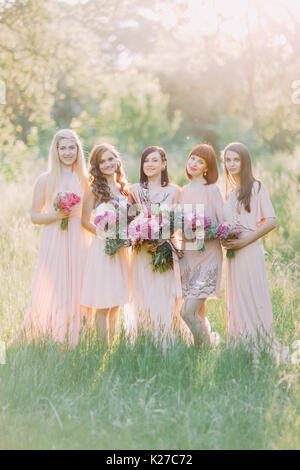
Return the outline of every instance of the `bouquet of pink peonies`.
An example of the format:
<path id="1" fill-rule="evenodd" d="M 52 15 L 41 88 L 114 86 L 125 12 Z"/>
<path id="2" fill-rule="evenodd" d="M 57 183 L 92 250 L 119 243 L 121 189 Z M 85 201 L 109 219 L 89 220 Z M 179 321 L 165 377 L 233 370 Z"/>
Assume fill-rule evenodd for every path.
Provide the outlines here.
<path id="1" fill-rule="evenodd" d="M 189 213 L 184 215 L 183 225 L 186 233 L 186 229 L 191 230 L 192 234 L 196 233 L 197 229 L 202 229 L 204 238 L 197 238 L 197 251 L 205 251 L 205 240 L 215 239 L 219 237 L 217 232 L 218 228 L 218 224 L 210 219 L 210 217 L 204 216 L 204 218 L 201 214 Z M 194 236 L 192 239 L 196 238 Z"/>
<path id="2" fill-rule="evenodd" d="M 98 238 L 105 238 L 105 253 L 111 256 L 118 252 L 121 248 L 131 246 L 127 236 L 127 224 L 133 219 L 128 217 L 129 204 L 120 204 L 115 202 L 105 205 L 101 203 L 100 209 L 100 213 L 95 217 L 94 222 L 97 228 L 96 230 Z M 123 230 L 120 225 L 120 217 L 124 216 L 123 221 L 124 225 Z M 127 212 L 120 212 L 125 210 Z"/>
<path id="3" fill-rule="evenodd" d="M 142 209 L 140 213 L 130 222 L 128 229 L 128 235 L 134 250 L 139 251 L 143 245 L 147 247 L 149 253 L 152 257 L 152 268 L 153 272 L 158 272 L 162 273 L 174 268 L 173 267 L 173 252 L 178 258 L 182 257 L 182 251 L 177 249 L 171 242 L 171 237 L 174 233 L 175 227 L 175 219 L 176 215 L 173 210 L 168 210 L 164 211 L 157 205 L 153 205 L 151 211 L 148 209 Z"/>
<path id="4" fill-rule="evenodd" d="M 71 212 L 71 208 L 79 203 L 80 203 L 81 199 L 80 198 L 77 194 L 73 193 L 59 192 L 56 197 L 54 201 L 54 209 L 57 211 L 61 210 L 62 211 L 68 216 Z M 61 230 L 67 230 L 68 228 L 68 218 L 63 218 L 60 225 Z"/>
<path id="5" fill-rule="evenodd" d="M 224 223 L 220 224 L 217 231 L 218 237 L 220 240 L 224 240 L 237 239 L 239 235 L 242 231 L 242 227 L 241 226 L 237 224 L 238 225 L 227 223 Z M 227 249 L 227 251 L 226 255 L 229 259 L 234 257 L 234 250 L 231 249 Z"/>
<path id="6" fill-rule="evenodd" d="M 113 229 L 115 225 L 119 218 L 115 211 L 111 210 L 105 210 L 103 213 L 95 217 L 94 222 L 97 228 L 107 232 L 111 229 Z"/>

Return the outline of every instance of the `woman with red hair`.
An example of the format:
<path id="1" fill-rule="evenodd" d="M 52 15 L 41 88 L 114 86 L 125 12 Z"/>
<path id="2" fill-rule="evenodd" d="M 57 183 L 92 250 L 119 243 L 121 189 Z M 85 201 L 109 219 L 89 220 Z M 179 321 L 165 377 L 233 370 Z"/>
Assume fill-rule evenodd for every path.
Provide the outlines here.
<path id="1" fill-rule="evenodd" d="M 191 248 L 185 241 L 184 257 L 180 261 L 181 272 L 184 301 L 181 312 L 182 317 L 192 332 L 195 346 L 199 346 L 202 342 L 218 344 L 220 335 L 211 332 L 209 323 L 205 315 L 205 303 L 208 298 L 215 298 L 219 295 L 222 264 L 222 251 L 219 239 L 205 240 L 205 251 L 198 251 L 194 243 Z M 183 207 L 188 204 L 195 208 L 197 204 L 203 204 L 205 216 L 210 218 L 212 222 L 221 223 L 223 202 L 218 186 L 215 184 L 218 178 L 218 171 L 216 155 L 212 145 L 200 144 L 193 148 L 188 157 L 186 165 L 186 175 L 190 182 L 182 188 L 180 203 Z"/>

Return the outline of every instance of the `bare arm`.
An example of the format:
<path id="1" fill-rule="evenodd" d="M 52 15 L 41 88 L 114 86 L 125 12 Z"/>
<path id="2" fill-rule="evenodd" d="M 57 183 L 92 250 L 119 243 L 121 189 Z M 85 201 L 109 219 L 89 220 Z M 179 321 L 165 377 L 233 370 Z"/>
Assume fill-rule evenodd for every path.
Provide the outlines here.
<path id="1" fill-rule="evenodd" d="M 137 201 L 132 184 L 129 189 L 128 199 L 129 203 L 133 204 L 137 204 Z"/>
<path id="2" fill-rule="evenodd" d="M 171 237 L 171 240 L 173 244 L 177 249 L 182 250 L 184 249 L 184 242 L 182 230 L 181 228 L 178 228 L 175 232 Z M 176 210 L 176 206 L 178 206 L 180 202 L 181 196 L 182 191 L 180 187 L 178 187 L 175 192 L 173 196 L 172 204 L 175 210 Z"/>
<path id="3" fill-rule="evenodd" d="M 244 247 L 250 244 L 264 236 L 276 227 L 276 217 L 269 217 L 264 220 L 255 231 L 250 233 L 242 239 L 225 240 L 221 243 L 225 248 L 230 249 L 236 250 Z"/>
<path id="4" fill-rule="evenodd" d="M 84 195 L 83 202 L 82 213 L 81 222 L 83 227 L 87 230 L 95 235 L 96 235 L 96 227 L 90 220 L 92 212 L 94 208 L 95 202 L 95 198 L 91 187 L 88 187 Z"/>
<path id="5" fill-rule="evenodd" d="M 223 220 L 223 199 L 220 191 L 217 185 L 216 184 L 214 189 L 215 193 L 215 206 L 217 222 L 220 224 Z"/>
<path id="6" fill-rule="evenodd" d="M 181 188 L 178 187 L 174 193 L 172 203 L 173 205 L 177 205 L 179 203 L 181 195 Z"/>
<path id="7" fill-rule="evenodd" d="M 45 199 L 46 191 L 47 175 L 42 173 L 38 179 L 35 185 L 32 203 L 31 215 L 31 219 L 32 223 L 37 224 L 42 224 L 47 225 L 52 223 L 58 220 L 68 217 L 66 214 L 61 211 L 56 211 L 54 210 L 47 213 L 42 213 L 46 201 Z"/>

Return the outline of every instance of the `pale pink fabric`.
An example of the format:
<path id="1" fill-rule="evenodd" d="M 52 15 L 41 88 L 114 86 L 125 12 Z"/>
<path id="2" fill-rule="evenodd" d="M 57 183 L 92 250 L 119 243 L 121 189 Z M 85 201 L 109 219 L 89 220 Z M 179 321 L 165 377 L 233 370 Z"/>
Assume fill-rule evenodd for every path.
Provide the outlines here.
<path id="1" fill-rule="evenodd" d="M 268 286 L 264 254 L 259 240 L 258 240 L 243 248 L 235 251 L 233 259 L 227 259 L 226 278 L 226 313 L 228 338 L 236 339 L 240 337 L 246 337 L 256 340 L 258 332 L 263 336 L 273 337 L 273 321 L 272 308 Z M 249 231 L 254 231 L 264 218 L 275 217 L 274 210 L 266 189 L 262 183 L 259 191 L 259 185 L 256 181 L 253 186 L 250 205 L 251 209 L 250 214 L 238 203 L 235 192 L 231 191 L 227 200 L 224 205 L 223 214 L 225 221 L 237 223 L 243 225 L 243 231 L 240 237 L 246 236 Z"/>
<path id="2" fill-rule="evenodd" d="M 121 248 L 115 255 L 111 256 L 105 253 L 105 240 L 95 237 L 89 249 L 84 275 L 84 280 L 81 301 L 82 305 L 96 309 L 116 307 L 127 303 L 129 299 L 128 274 L 129 252 L 129 248 Z"/>
<path id="3" fill-rule="evenodd" d="M 207 240 L 205 243 L 205 251 L 189 250 L 184 250 L 184 256 L 180 261 L 180 265 L 183 293 L 184 297 L 197 299 L 206 298 L 215 298 L 219 295 L 221 279 L 222 265 L 222 249 L 219 240 Z M 195 189 L 187 183 L 182 189 L 180 202 L 182 206 L 185 204 L 204 204 L 204 215 L 210 217 L 212 221 L 222 223 L 222 216 L 223 200 L 217 185 L 213 184 L 209 185 L 202 185 Z"/>
<path id="4" fill-rule="evenodd" d="M 173 338 L 174 330 L 176 321 L 175 316 L 180 308 L 181 302 L 176 296 L 176 283 L 173 269 L 163 273 L 156 272 L 152 272 L 152 259 L 146 248 L 142 247 L 141 251 L 137 253 L 133 250 L 131 261 L 131 301 L 125 312 L 127 316 L 126 322 L 130 325 L 129 329 L 136 331 L 138 327 L 145 331 L 151 331 L 155 338 L 161 338 L 164 340 Z M 170 183 L 168 186 L 162 188 L 154 194 L 149 195 L 151 203 L 160 203 L 171 207 L 175 191 L 178 187 Z M 139 184 L 133 184 L 131 190 L 138 204 L 146 205 L 143 199 L 143 190 Z"/>
<path id="5" fill-rule="evenodd" d="M 82 284 L 83 272 L 87 254 L 91 239 L 89 233 L 81 226 L 81 217 L 83 190 L 77 175 L 74 171 L 68 188 L 61 187 L 59 191 L 73 192 L 81 197 L 81 202 L 73 208 L 73 214 L 68 223 L 68 230 L 60 230 L 60 220 L 43 227 L 37 266 L 34 278 L 32 293 L 28 309 L 22 327 L 25 331 L 28 339 L 37 338 L 45 334 L 50 334 L 54 340 L 61 342 L 67 339 L 70 345 L 74 346 L 77 344 L 83 317 L 88 312 L 80 307 L 80 300 Z M 53 204 L 46 203 L 46 212 L 53 209 Z"/>

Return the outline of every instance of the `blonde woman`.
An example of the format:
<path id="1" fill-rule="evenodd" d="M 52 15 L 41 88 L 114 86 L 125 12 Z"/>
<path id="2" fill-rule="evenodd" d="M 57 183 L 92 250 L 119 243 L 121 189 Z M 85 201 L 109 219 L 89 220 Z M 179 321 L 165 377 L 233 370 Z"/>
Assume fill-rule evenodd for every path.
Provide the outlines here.
<path id="1" fill-rule="evenodd" d="M 70 345 L 75 346 L 78 341 L 83 312 L 80 306 L 80 300 L 84 265 L 90 242 L 90 234 L 81 226 L 81 215 L 83 195 L 88 185 L 88 178 L 82 145 L 75 131 L 64 129 L 57 132 L 53 137 L 50 148 L 48 162 L 48 171 L 39 176 L 35 185 L 32 204 L 31 219 L 33 223 L 43 225 L 43 229 L 37 265 L 29 307 L 22 326 L 28 340 L 50 334 L 54 341 L 63 342 L 67 340 Z M 73 193 L 80 197 L 80 202 L 73 207 L 68 215 L 63 210 L 54 210 L 54 201 L 59 192 Z M 68 229 L 62 230 L 61 225 L 62 219 L 68 219 Z"/>

